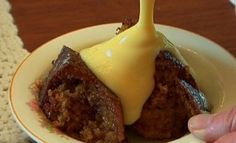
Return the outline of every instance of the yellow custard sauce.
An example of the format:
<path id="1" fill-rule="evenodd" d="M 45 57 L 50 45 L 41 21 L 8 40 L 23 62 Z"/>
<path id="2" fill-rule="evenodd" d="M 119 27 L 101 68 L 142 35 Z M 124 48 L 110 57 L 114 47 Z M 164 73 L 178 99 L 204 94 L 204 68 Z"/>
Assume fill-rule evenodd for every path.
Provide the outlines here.
<path id="1" fill-rule="evenodd" d="M 140 15 L 138 23 L 132 27 L 109 40 L 95 46 L 81 50 L 80 54 L 83 60 L 86 64 L 93 72 L 97 77 L 100 80 L 117 95 L 120 99 L 122 104 L 125 124 L 129 125 L 135 122 L 139 118 L 144 104 L 148 98 L 151 94 L 154 87 L 155 60 L 155 59 L 161 49 L 165 49 L 169 50 L 176 56 L 184 63 L 186 63 L 176 48 L 168 42 L 168 40 L 160 33 L 155 30 L 153 19 L 153 12 L 155 0 L 140 0 Z"/>

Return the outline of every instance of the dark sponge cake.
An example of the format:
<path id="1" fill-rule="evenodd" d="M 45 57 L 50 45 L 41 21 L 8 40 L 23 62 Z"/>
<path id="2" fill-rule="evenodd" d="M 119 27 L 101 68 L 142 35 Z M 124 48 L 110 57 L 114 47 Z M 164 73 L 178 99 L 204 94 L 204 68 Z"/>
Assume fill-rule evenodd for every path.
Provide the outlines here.
<path id="1" fill-rule="evenodd" d="M 125 141 L 124 126 L 121 104 L 119 98 L 111 91 L 102 84 L 88 68 L 82 60 L 80 54 L 66 47 L 64 47 L 55 62 L 53 62 L 53 68 L 52 68 L 43 84 L 38 97 L 40 106 L 47 117 L 55 126 L 71 136 L 89 143 L 101 143 L 105 142 L 110 143 L 121 143 Z"/>
<path id="2" fill-rule="evenodd" d="M 143 107 L 142 111 L 141 116 L 131 127 L 140 135 L 146 138 L 151 139 L 172 139 L 180 137 L 184 135 L 187 131 L 187 122 L 190 117 L 194 115 L 199 114 L 203 111 L 207 111 L 208 109 L 207 101 L 202 92 L 198 88 L 193 78 L 189 72 L 188 67 L 184 65 L 168 51 L 161 51 L 156 59 L 155 66 L 156 64 L 155 70 L 156 69 L 154 77 L 155 81 L 155 86 L 153 91 L 151 95 Z"/>

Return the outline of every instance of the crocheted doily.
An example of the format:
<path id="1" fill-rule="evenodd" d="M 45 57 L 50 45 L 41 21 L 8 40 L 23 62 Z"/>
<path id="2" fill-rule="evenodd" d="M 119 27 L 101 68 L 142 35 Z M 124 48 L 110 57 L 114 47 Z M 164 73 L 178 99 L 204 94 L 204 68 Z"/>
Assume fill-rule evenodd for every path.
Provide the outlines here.
<path id="1" fill-rule="evenodd" d="M 8 104 L 8 92 L 11 80 L 17 66 L 24 58 L 28 53 L 27 51 L 23 49 L 23 44 L 21 40 L 17 35 L 18 33 L 17 28 L 14 24 L 13 18 L 9 12 L 11 7 L 10 6 L 9 2 L 6 0 L 0 0 L 0 143 L 29 143 L 28 138 L 18 126 L 12 116 L 9 105 Z"/>

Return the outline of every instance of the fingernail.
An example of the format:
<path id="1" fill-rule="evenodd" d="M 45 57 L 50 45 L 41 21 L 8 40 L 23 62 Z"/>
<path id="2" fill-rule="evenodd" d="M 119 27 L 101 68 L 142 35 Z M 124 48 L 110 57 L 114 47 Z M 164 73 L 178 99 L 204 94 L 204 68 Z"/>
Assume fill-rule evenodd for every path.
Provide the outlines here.
<path id="1" fill-rule="evenodd" d="M 188 124 L 190 131 L 194 131 L 194 132 L 198 130 L 202 132 L 201 130 L 202 130 L 206 129 L 209 125 L 212 119 L 212 116 L 208 114 L 200 114 L 202 115 L 198 115 L 191 118 L 190 119 L 188 123 Z"/>
<path id="2" fill-rule="evenodd" d="M 191 133 L 201 139 L 205 139 L 207 134 L 207 129 L 211 122 L 212 118 L 212 116 L 208 114 L 200 114 L 202 115 L 198 115 L 191 118 L 190 119 L 188 123 L 189 131 L 190 129 Z"/>
<path id="3" fill-rule="evenodd" d="M 199 130 L 195 130 L 191 133 L 198 138 L 203 140 L 207 138 L 206 137 L 207 133 L 205 129 L 201 129 Z"/>

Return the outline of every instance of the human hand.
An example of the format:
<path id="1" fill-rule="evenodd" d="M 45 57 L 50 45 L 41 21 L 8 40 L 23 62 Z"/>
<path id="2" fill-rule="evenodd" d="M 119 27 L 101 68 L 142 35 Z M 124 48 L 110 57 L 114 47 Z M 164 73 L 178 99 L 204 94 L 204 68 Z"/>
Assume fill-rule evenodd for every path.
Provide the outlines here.
<path id="1" fill-rule="evenodd" d="M 212 143 L 212 142 L 217 143 L 236 143 L 236 106 L 231 109 L 231 110 L 214 115 L 207 114 L 203 114 L 197 115 L 191 118 L 190 119 L 188 123 L 188 127 L 191 133 L 197 137 L 205 141 Z"/>

